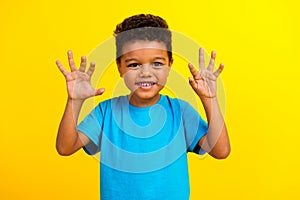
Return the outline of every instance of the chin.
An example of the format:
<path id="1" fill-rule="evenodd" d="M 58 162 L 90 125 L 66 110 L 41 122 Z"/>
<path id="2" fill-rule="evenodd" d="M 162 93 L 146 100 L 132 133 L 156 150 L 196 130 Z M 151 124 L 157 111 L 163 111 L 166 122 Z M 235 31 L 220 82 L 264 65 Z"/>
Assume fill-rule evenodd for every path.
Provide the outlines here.
<path id="1" fill-rule="evenodd" d="M 156 92 L 144 92 L 136 91 L 130 95 L 130 100 L 129 100 L 133 105 L 140 106 L 149 106 L 154 104 L 159 100 L 160 94 Z"/>
<path id="2" fill-rule="evenodd" d="M 138 94 L 134 93 L 134 96 L 140 99 L 146 100 L 150 100 L 154 98 L 157 98 L 159 95 L 159 93 L 151 94 Z"/>

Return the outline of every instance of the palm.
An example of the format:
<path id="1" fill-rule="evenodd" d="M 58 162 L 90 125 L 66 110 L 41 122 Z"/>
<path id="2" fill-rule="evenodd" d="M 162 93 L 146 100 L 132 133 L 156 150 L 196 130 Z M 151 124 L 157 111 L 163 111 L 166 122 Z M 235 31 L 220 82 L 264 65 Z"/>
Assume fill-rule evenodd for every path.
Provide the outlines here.
<path id="1" fill-rule="evenodd" d="M 86 66 L 86 58 L 84 57 L 81 58 L 81 62 L 79 70 L 76 69 L 73 59 L 72 53 L 70 50 L 68 53 L 68 58 L 71 71 L 72 72 L 67 72 L 63 66 L 61 65 L 60 61 L 57 61 L 57 65 L 65 77 L 67 85 L 68 94 L 69 98 L 76 100 L 84 100 L 90 97 L 101 94 L 105 91 L 102 89 L 96 90 L 92 87 L 90 82 L 91 78 L 92 75 L 94 71 L 95 65 L 94 63 L 91 63 L 89 68 L 87 72 L 85 72 Z"/>
<path id="2" fill-rule="evenodd" d="M 214 73 L 213 71 L 216 54 L 214 53 L 216 52 L 212 52 L 211 59 L 209 64 L 207 68 L 204 67 L 204 53 L 202 48 L 201 47 L 199 54 L 199 59 L 200 71 L 197 71 L 192 64 L 189 64 L 189 68 L 191 73 L 193 76 L 193 78 L 190 78 L 190 83 L 192 87 L 197 94 L 200 98 L 214 98 L 216 95 L 216 81 L 219 75 L 223 69 L 224 65 L 222 63 L 220 66 Z"/>
<path id="3" fill-rule="evenodd" d="M 90 83 L 90 77 L 85 73 L 78 71 L 74 71 L 76 72 L 71 72 L 71 73 L 67 75 L 66 79 L 67 83 L 68 95 L 73 99 L 85 99 L 94 95 L 94 91 L 95 91 L 92 87 Z"/>

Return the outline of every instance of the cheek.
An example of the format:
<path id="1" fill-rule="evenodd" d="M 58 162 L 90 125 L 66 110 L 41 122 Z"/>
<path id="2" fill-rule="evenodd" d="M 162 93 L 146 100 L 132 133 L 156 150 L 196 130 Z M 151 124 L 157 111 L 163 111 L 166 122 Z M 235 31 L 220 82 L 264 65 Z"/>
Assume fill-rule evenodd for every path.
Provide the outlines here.
<path id="1" fill-rule="evenodd" d="M 136 88 L 135 84 L 136 78 L 136 73 L 135 75 L 134 71 L 127 71 L 127 72 L 123 74 L 123 78 L 126 85 L 130 90 L 134 90 Z"/>
<path id="2" fill-rule="evenodd" d="M 160 85 L 165 86 L 165 85 L 167 81 L 167 77 L 163 76 L 165 77 L 160 77 L 158 83 Z"/>
<path id="3" fill-rule="evenodd" d="M 159 72 L 161 73 L 157 73 L 158 82 L 159 84 L 164 86 L 166 84 L 169 73 L 169 68 L 167 68 L 161 71 Z"/>

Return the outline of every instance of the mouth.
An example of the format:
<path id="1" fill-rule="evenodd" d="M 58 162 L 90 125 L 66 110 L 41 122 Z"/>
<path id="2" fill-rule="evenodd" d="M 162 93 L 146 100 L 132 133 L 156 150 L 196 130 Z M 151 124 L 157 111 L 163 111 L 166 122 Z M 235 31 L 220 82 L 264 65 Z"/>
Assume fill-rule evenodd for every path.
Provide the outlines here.
<path id="1" fill-rule="evenodd" d="M 151 89 L 154 85 L 158 84 L 155 82 L 137 82 L 134 84 L 140 88 L 145 89 Z"/>

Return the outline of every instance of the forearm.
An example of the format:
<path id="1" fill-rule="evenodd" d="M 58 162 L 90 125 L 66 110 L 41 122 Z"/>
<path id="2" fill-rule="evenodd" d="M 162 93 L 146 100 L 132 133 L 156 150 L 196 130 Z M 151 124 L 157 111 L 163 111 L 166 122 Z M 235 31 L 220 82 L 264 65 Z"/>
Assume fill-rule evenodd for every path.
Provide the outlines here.
<path id="1" fill-rule="evenodd" d="M 77 129 L 77 122 L 78 118 L 83 102 L 84 101 L 75 101 L 68 98 L 65 110 L 59 127 L 57 137 L 56 144 L 56 148 L 58 152 L 62 155 L 65 155 L 72 154 L 75 146 L 79 137 Z"/>
<path id="2" fill-rule="evenodd" d="M 201 100 L 203 104 L 205 110 L 208 123 L 208 130 L 207 135 L 204 141 L 202 142 L 201 147 L 205 150 L 211 155 L 216 158 L 225 158 L 229 155 L 230 149 L 230 147 L 228 135 L 225 122 L 220 109 L 217 98 L 215 97 L 213 98 L 204 99 L 202 98 Z"/>

